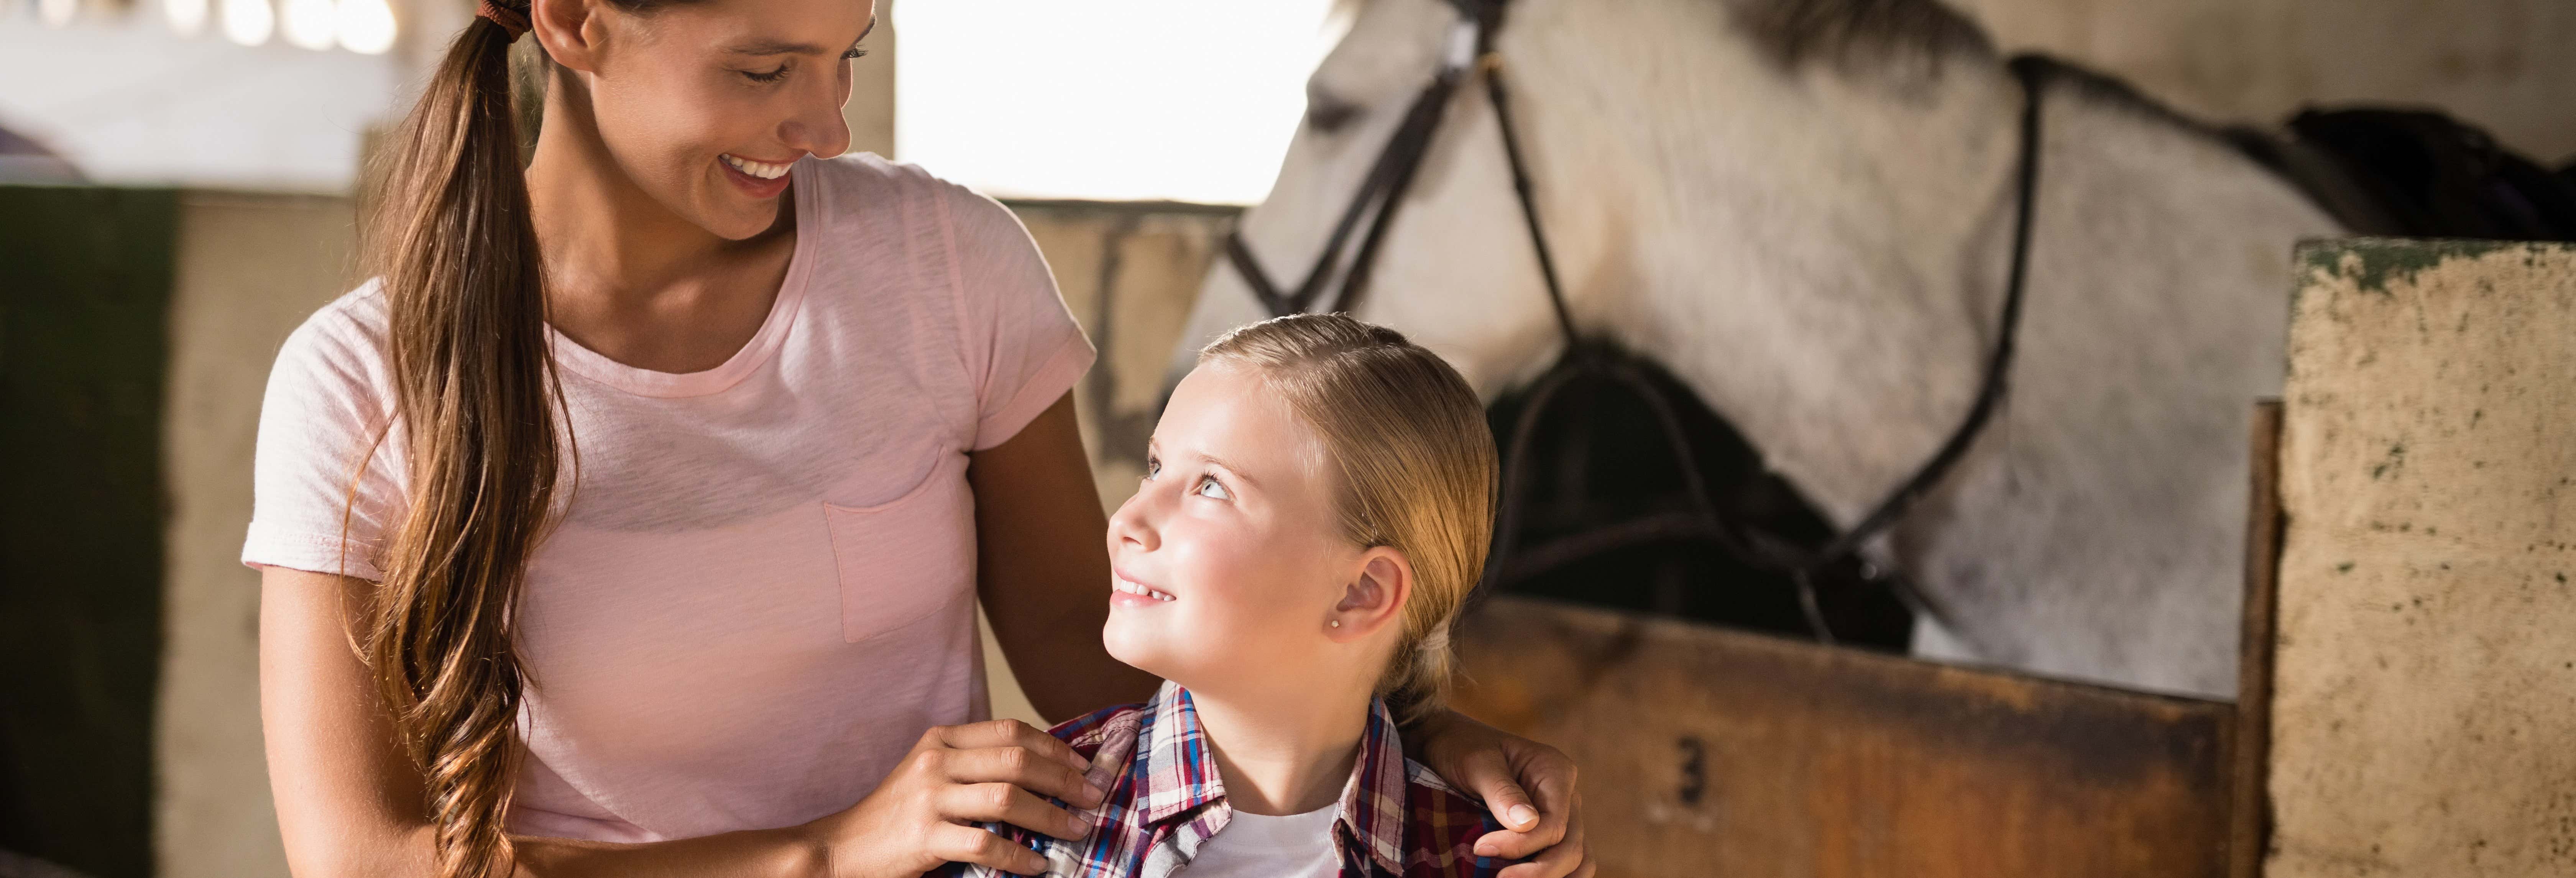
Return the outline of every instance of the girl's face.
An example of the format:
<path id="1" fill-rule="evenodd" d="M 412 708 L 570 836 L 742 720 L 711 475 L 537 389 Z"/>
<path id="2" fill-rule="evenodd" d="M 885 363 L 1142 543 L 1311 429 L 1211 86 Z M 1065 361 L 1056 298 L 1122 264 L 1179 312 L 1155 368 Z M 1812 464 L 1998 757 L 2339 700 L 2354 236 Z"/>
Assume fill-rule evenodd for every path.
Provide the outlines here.
<path id="1" fill-rule="evenodd" d="M 606 155 L 640 190 L 676 215 L 726 239 L 743 240 L 769 229 L 778 219 L 790 164 L 807 155 L 830 158 L 848 149 L 850 135 L 840 110 L 852 91 L 850 60 L 875 19 L 872 0 L 706 0 L 665 4 L 637 14 L 623 11 L 602 0 L 538 0 L 539 38 L 588 96 L 587 104 Z"/>
<path id="2" fill-rule="evenodd" d="M 1149 445 L 1146 476 L 1139 490 L 1111 519 L 1107 540 L 1116 579 L 1103 641 L 1113 658 L 1194 689 L 1277 694 L 1284 688 L 1373 682 L 1391 649 L 1409 570 L 1391 548 L 1364 549 L 1341 537 L 1334 500 L 1335 483 L 1320 439 L 1251 368 L 1216 361 L 1199 367 L 1178 384 Z"/>

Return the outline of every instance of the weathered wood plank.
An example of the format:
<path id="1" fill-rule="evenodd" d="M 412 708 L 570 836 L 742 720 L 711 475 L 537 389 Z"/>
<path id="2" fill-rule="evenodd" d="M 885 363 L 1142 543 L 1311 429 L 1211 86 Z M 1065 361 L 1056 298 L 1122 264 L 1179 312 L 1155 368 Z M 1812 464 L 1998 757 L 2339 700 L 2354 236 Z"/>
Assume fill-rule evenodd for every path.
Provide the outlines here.
<path id="1" fill-rule="evenodd" d="M 2236 878 L 2259 878 L 2268 844 L 2270 813 L 2267 791 L 2276 599 L 2282 519 L 2278 486 L 2279 435 L 2283 406 L 2277 398 L 2258 401 L 2250 426 L 2250 474 L 2243 626 L 2241 630 L 2236 732 L 2231 782 L 2230 874 Z"/>
<path id="2" fill-rule="evenodd" d="M 1567 749 L 1580 764 L 1591 846 L 1605 876 L 1733 875 L 1788 876 L 2225 876 L 2232 712 L 2227 703 L 2130 693 L 1505 596 L 1488 602 L 1460 627 L 1459 643 L 1467 678 L 1456 700 L 1462 712 Z"/>

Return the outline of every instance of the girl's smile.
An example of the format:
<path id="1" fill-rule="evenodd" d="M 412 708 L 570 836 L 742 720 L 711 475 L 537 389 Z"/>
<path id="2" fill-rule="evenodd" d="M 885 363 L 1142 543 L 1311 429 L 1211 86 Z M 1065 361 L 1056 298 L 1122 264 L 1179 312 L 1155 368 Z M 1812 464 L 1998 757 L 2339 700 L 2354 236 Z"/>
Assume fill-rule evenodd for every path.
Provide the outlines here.
<path id="1" fill-rule="evenodd" d="M 1111 603 L 1113 609 L 1148 606 L 1169 602 L 1176 599 L 1173 595 L 1136 582 L 1122 572 L 1115 572 L 1113 578 L 1113 592 Z"/>

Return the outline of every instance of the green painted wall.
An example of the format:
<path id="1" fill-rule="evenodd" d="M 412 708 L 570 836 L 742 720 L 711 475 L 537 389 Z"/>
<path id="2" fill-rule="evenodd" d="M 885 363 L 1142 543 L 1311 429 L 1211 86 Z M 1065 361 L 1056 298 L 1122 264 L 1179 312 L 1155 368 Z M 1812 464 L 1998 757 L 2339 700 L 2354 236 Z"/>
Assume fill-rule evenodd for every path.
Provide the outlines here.
<path id="1" fill-rule="evenodd" d="M 153 719 L 161 627 L 163 505 L 160 437 L 177 198 L 171 191 L 0 186 L 0 846 L 105 878 L 141 878 L 152 872 Z"/>

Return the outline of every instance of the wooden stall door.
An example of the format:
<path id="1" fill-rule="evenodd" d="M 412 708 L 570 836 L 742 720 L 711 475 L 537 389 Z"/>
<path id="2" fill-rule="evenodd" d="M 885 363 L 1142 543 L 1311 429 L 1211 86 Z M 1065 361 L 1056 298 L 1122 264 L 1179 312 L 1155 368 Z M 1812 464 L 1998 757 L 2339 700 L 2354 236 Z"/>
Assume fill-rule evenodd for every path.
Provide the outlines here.
<path id="1" fill-rule="evenodd" d="M 2228 874 L 2230 749 L 2235 713 L 2228 703 L 2142 694 L 1928 662 L 1521 598 L 1499 597 L 1462 623 L 1459 645 L 1467 678 L 1456 699 L 1463 713 L 1566 749 L 1579 764 L 1591 848 L 1604 876 L 1903 876 L 1909 878 L 2028 876 L 2222 876 Z"/>

